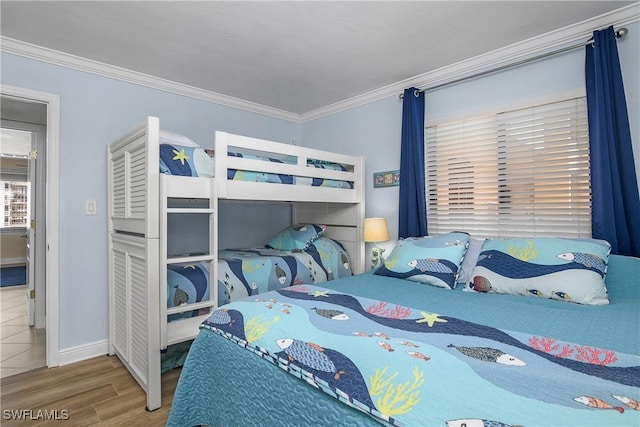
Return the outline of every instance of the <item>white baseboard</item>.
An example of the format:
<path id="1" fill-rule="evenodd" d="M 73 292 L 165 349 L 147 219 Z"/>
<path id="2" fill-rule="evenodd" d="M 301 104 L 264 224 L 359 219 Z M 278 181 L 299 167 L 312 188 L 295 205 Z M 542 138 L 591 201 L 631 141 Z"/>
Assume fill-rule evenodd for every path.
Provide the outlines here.
<path id="1" fill-rule="evenodd" d="M 98 341 L 79 346 L 63 349 L 59 353 L 59 364 L 60 366 L 69 364 L 108 354 L 108 340 L 104 340 Z"/>

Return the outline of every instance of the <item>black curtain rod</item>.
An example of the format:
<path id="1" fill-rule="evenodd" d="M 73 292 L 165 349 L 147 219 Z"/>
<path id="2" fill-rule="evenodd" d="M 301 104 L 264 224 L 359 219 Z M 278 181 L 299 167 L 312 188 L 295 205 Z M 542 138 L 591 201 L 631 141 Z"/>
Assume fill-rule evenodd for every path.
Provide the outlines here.
<path id="1" fill-rule="evenodd" d="M 413 91 L 416 97 L 418 93 L 431 91 L 462 82 L 498 72 L 514 67 L 546 58 L 552 56 L 569 51 L 571 51 L 589 45 L 593 45 L 593 41 L 591 38 L 590 40 L 569 46 L 553 51 L 505 65 L 468 76 L 433 86 L 428 87 L 424 89 L 420 89 Z M 616 38 L 620 39 L 626 36 L 628 32 L 628 28 L 624 27 L 615 31 Z M 401 100 L 404 96 L 402 92 L 399 96 Z"/>

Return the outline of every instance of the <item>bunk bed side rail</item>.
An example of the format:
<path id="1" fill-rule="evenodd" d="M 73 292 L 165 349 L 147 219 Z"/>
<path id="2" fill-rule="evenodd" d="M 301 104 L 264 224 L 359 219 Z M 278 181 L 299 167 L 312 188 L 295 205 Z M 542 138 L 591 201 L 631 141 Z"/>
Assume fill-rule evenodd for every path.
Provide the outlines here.
<path id="1" fill-rule="evenodd" d="M 108 157 L 109 193 L 109 231 L 121 231 L 144 235 L 148 238 L 158 238 L 159 228 L 159 118 L 149 116 L 144 124 L 115 141 L 109 147 Z"/>
<path id="2" fill-rule="evenodd" d="M 324 151 L 217 131 L 215 135 L 215 167 L 218 184 L 218 197 L 222 199 L 293 201 L 333 201 L 358 203 L 363 192 L 363 182 L 362 178 L 363 158 Z M 308 187 L 282 184 L 235 181 L 226 179 L 229 169 L 243 170 L 264 173 L 282 174 L 302 177 L 349 181 L 354 183 L 354 189 L 322 187 Z M 297 164 L 286 164 L 229 156 L 229 152 L 242 152 L 249 150 L 256 151 L 268 157 L 281 158 L 292 156 L 297 158 Z M 336 163 L 346 166 L 347 171 L 332 170 L 307 166 L 307 161 L 312 159 L 318 161 Z"/>
<path id="3" fill-rule="evenodd" d="M 218 197 L 221 199 L 254 201 L 295 202 L 327 202 L 358 203 L 358 191 L 354 190 L 325 187 L 314 187 L 272 183 L 261 183 L 225 180 L 227 182 L 218 185 L 224 186 L 227 192 L 227 197 Z M 223 180 L 217 179 L 218 183 Z M 223 191 L 219 188 L 221 194 Z"/>

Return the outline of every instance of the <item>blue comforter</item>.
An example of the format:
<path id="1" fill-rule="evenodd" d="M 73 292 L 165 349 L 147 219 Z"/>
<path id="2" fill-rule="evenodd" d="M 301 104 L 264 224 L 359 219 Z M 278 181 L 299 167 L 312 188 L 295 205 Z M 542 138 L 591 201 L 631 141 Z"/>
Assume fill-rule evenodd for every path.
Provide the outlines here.
<path id="1" fill-rule="evenodd" d="M 175 397 L 168 425 L 219 424 L 259 424 L 267 419 L 270 425 L 292 425 L 297 419 L 323 425 L 364 425 L 377 422 L 404 425 L 638 425 L 640 417 L 633 403 L 639 399 L 638 319 L 640 259 L 612 259 L 607 282 L 612 304 L 598 307 L 504 295 L 483 295 L 440 289 L 391 278 L 368 275 L 328 282 L 321 288 L 310 286 L 289 288 L 264 295 L 264 299 L 289 312 L 268 308 L 263 301 L 250 299 L 223 307 L 206 322 L 188 357 Z M 251 398 L 234 401 L 248 394 Z"/>

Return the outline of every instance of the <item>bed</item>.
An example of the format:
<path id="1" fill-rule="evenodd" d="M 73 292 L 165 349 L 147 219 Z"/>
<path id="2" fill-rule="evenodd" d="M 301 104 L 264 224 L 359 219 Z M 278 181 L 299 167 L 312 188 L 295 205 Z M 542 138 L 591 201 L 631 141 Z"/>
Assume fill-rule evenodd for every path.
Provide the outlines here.
<path id="1" fill-rule="evenodd" d="M 204 323 L 188 355 L 179 380 L 168 421 L 168 426 L 219 425 L 318 425 L 368 425 L 445 426 L 636 426 L 640 424 L 638 405 L 640 390 L 640 259 L 610 255 L 606 277 L 608 305 L 579 304 L 556 298 L 464 291 L 465 285 L 449 289 L 400 278 L 367 273 L 320 284 L 295 286 L 262 295 L 290 312 L 274 314 L 253 297 L 221 307 Z M 581 270 L 594 269 L 581 263 Z"/>
<path id="2" fill-rule="evenodd" d="M 161 352 L 170 346 L 191 340 L 198 334 L 198 326 L 219 303 L 231 301 L 237 297 L 276 287 L 267 271 L 264 281 L 247 270 L 272 261 L 277 254 L 268 248 L 222 253 L 218 251 L 218 200 L 291 203 L 293 226 L 304 224 L 321 225 L 328 243 L 317 242 L 323 251 L 333 251 L 341 261 L 329 260 L 336 268 L 325 267 L 316 246 L 292 255 L 287 248 L 279 255 L 282 263 L 271 265 L 278 285 L 286 286 L 311 274 L 316 282 L 364 270 L 364 243 L 362 237 L 364 214 L 364 166 L 362 157 L 349 156 L 221 132 L 215 132 L 215 154 L 181 135 L 161 130 L 159 118 L 148 117 L 142 125 L 114 141 L 108 148 L 109 314 L 109 354 L 118 356 L 147 394 L 147 410 L 160 408 Z M 204 225 L 200 233 L 208 237 L 208 247 L 177 253 L 171 253 L 169 231 L 176 218 L 185 215 Z M 298 268 L 298 258 L 303 258 L 304 268 Z M 249 262 L 248 255 L 262 257 Z M 290 272 L 293 268 L 301 278 Z"/>
<path id="3" fill-rule="evenodd" d="M 220 250 L 218 254 L 217 273 L 217 307 L 245 297 L 302 283 L 319 283 L 353 275 L 347 253 L 341 242 L 325 237 L 319 237 L 303 251 L 287 251 L 265 247 Z M 209 300 L 211 292 L 209 263 L 197 262 L 193 263 L 188 262 L 167 265 L 167 308 L 178 307 L 184 304 L 193 304 Z M 200 315 L 198 310 L 170 315 L 168 321 Z"/>

